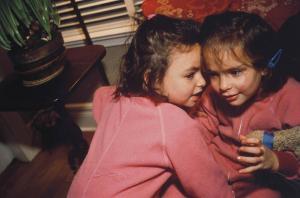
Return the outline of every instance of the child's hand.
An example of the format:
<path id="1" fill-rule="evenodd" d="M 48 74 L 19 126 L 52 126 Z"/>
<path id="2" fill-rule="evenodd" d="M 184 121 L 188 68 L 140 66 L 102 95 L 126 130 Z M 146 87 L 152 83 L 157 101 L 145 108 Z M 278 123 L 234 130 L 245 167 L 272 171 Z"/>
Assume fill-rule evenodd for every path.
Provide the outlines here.
<path id="1" fill-rule="evenodd" d="M 238 156 L 238 161 L 242 163 L 248 165 L 248 167 L 239 170 L 240 173 L 251 173 L 260 170 L 268 170 L 277 171 L 279 166 L 279 163 L 276 155 L 269 149 L 263 145 L 262 144 L 260 140 L 256 138 L 247 138 L 243 136 L 240 137 L 240 138 L 242 146 L 239 148 L 240 156 Z"/>
<path id="2" fill-rule="evenodd" d="M 263 139 L 264 131 L 262 130 L 255 130 L 251 132 L 246 135 L 246 138 L 256 138 L 260 140 L 262 143 Z"/>
<path id="3" fill-rule="evenodd" d="M 271 150 L 279 151 L 283 151 L 288 150 L 293 151 L 296 155 L 299 160 L 300 158 L 300 126 L 296 126 L 296 127 L 284 130 L 281 130 L 273 132 L 274 136 L 273 145 L 273 149 Z M 255 130 L 247 134 L 246 138 L 256 138 L 260 140 L 261 141 L 263 141 L 264 131 L 262 130 Z"/>

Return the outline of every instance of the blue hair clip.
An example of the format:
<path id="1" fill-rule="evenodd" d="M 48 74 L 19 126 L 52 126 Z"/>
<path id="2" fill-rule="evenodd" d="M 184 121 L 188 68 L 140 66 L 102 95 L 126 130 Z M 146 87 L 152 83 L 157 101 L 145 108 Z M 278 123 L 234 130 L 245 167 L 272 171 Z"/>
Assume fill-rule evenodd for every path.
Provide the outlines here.
<path id="1" fill-rule="evenodd" d="M 279 49 L 276 53 L 269 61 L 267 67 L 272 69 L 273 68 L 276 66 L 280 59 L 283 49 Z"/>

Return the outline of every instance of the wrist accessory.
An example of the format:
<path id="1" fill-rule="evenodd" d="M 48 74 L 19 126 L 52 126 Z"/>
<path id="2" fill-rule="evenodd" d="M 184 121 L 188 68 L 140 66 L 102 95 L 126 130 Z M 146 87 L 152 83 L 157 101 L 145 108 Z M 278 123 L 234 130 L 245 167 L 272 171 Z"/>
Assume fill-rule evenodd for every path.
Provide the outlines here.
<path id="1" fill-rule="evenodd" d="M 273 148 L 274 134 L 272 132 L 268 131 L 264 131 L 264 133 L 262 143 L 267 147 L 270 149 L 274 149 Z"/>

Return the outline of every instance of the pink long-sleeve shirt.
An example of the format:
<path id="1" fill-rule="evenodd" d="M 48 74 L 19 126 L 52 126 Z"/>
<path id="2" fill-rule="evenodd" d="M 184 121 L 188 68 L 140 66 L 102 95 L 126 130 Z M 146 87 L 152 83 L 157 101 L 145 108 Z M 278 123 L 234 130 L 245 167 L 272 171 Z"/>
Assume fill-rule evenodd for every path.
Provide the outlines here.
<path id="1" fill-rule="evenodd" d="M 163 188 L 171 178 L 175 177 L 179 179 L 184 189 L 189 196 L 196 197 L 232 197 L 232 192 L 222 171 L 215 162 L 199 130 L 199 122 L 190 118 L 183 110 L 176 106 L 168 103 L 164 103 L 156 105 L 150 100 L 144 97 L 122 97 L 117 101 L 112 100 L 112 95 L 114 91 L 114 87 L 102 87 L 95 92 L 93 106 L 93 111 L 94 117 L 97 123 L 97 128 L 95 133 L 88 153 L 81 167 L 75 176 L 68 193 L 69 198 L 85 197 L 88 198 L 99 197 L 103 198 L 120 197 L 158 197 Z M 166 191 L 165 197 L 182 197 L 178 190 L 173 190 L 174 185 L 171 185 L 171 189 Z"/>
<path id="2" fill-rule="evenodd" d="M 242 110 L 237 108 L 235 109 L 226 104 L 222 99 L 218 98 L 214 92 L 208 88 L 202 98 L 202 106 L 205 113 L 199 119 L 203 127 L 201 130 L 216 160 L 222 167 L 237 197 L 246 197 L 247 194 L 250 197 L 280 197 L 279 192 L 258 184 L 260 180 L 265 185 L 268 180 L 272 182 L 272 174 L 266 174 L 259 178 L 251 174 L 239 174 L 238 170 L 244 167 L 237 161 L 239 142 L 239 135 L 245 135 L 254 130 L 267 130 L 271 131 L 288 128 L 295 126 L 300 125 L 300 83 L 290 78 L 285 85 L 277 92 L 263 99 L 257 99 L 246 108 Z M 279 172 L 290 178 L 299 178 L 300 173 L 299 168 L 299 163 L 293 153 L 289 152 L 277 152 L 280 166 Z"/>

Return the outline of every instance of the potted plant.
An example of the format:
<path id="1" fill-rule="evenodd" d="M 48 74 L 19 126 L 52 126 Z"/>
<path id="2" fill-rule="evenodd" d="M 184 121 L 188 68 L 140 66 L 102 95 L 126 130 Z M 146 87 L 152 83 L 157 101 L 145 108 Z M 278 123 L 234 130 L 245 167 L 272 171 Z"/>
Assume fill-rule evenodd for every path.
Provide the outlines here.
<path id="1" fill-rule="evenodd" d="M 64 65 L 63 61 L 65 49 L 63 45 L 63 39 L 60 32 L 58 31 L 59 19 L 59 15 L 54 9 L 51 0 L 0 0 L 0 46 L 7 51 L 10 58 L 14 64 L 14 69 L 22 78 L 23 85 L 28 87 L 41 85 L 49 81 L 59 75 L 63 71 Z"/>

